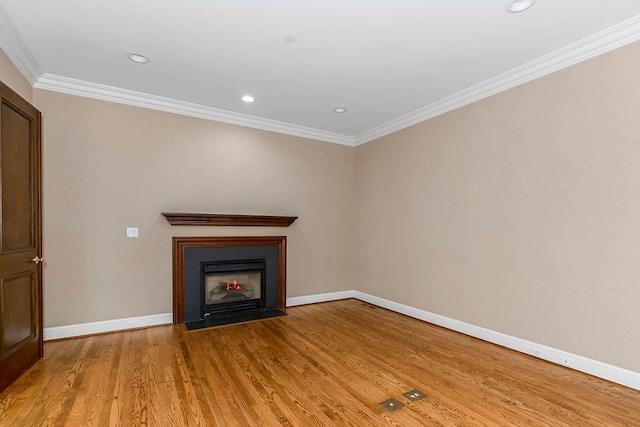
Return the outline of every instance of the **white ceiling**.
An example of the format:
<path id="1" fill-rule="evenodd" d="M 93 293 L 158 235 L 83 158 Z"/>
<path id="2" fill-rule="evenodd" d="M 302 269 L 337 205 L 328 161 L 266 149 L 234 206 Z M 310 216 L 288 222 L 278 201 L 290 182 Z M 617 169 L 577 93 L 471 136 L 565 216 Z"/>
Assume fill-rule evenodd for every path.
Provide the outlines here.
<path id="1" fill-rule="evenodd" d="M 128 103 L 353 145 L 374 138 L 640 38 L 640 0 L 539 0 L 533 8 L 521 14 L 506 13 L 507 0 L 150 0 L 0 0 L 0 46 L 37 87 Z M 126 58 L 128 52 L 142 53 L 152 59 L 149 64 L 139 66 Z M 239 98 L 250 93 L 257 101 L 245 105 Z M 334 114 L 333 107 L 348 107 L 347 113 Z M 285 36 L 295 36 L 295 43 L 285 43 Z"/>

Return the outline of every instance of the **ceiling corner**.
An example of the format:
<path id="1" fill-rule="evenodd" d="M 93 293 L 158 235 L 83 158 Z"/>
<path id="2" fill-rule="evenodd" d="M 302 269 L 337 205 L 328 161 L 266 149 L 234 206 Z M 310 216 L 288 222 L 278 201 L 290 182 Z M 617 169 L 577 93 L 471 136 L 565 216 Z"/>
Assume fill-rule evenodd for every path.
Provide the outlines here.
<path id="1" fill-rule="evenodd" d="M 0 47 L 6 54 L 20 72 L 32 86 L 36 83 L 42 74 L 41 68 L 27 47 L 19 33 L 3 9 L 0 6 Z"/>
<path id="2" fill-rule="evenodd" d="M 387 122 L 354 136 L 354 145 L 358 146 L 467 105 L 568 67 L 634 42 L 640 40 L 640 16 L 637 16 L 551 53 L 479 83 Z"/>

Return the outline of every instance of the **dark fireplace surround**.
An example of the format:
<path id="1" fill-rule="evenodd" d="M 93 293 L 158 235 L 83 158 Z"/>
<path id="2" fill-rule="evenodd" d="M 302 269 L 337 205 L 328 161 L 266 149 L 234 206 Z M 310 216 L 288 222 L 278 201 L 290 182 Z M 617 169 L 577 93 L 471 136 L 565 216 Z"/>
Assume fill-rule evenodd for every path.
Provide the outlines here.
<path id="1" fill-rule="evenodd" d="M 173 237 L 173 316 L 174 324 L 185 324 L 188 329 L 192 329 L 271 317 L 284 314 L 286 294 L 286 236 L 243 237 Z M 239 282 L 235 283 L 234 277 L 240 277 Z"/>

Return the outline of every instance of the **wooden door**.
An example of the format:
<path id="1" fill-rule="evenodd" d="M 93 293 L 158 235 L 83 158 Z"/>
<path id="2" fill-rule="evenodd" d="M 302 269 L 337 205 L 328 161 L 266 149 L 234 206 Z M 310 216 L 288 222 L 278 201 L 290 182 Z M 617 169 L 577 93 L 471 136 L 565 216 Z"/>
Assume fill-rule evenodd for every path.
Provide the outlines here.
<path id="1" fill-rule="evenodd" d="M 41 182 L 40 149 L 40 114 L 36 109 L 0 81 L 0 294 L 0 392 L 42 357 L 42 313 L 41 250 L 41 213 L 40 192 Z"/>

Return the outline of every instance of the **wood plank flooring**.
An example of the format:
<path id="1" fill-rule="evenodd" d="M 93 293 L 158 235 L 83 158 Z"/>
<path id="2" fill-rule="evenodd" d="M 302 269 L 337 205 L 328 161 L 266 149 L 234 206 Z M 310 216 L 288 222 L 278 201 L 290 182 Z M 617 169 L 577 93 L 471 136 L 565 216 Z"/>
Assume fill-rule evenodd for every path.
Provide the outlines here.
<path id="1" fill-rule="evenodd" d="M 287 309 L 289 316 L 238 325 L 188 332 L 181 326 L 167 326 L 45 343 L 45 357 L 0 395 L 0 426 L 421 426 L 640 426 L 640 392 L 536 359 L 355 300 L 346 300 Z M 390 414 L 377 404 L 393 396 L 407 406 Z M 427 394 L 427 398 L 412 403 L 401 394 L 415 388 Z"/>

